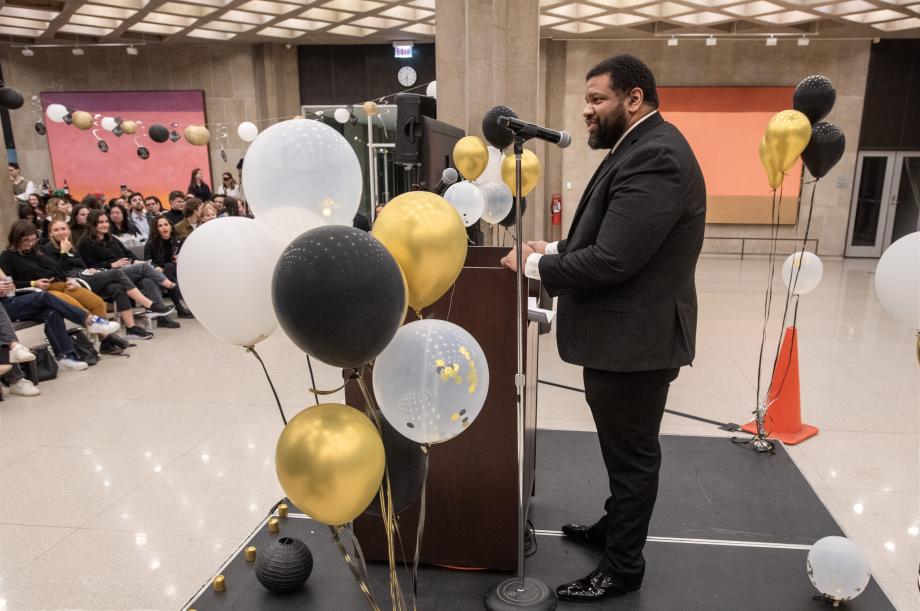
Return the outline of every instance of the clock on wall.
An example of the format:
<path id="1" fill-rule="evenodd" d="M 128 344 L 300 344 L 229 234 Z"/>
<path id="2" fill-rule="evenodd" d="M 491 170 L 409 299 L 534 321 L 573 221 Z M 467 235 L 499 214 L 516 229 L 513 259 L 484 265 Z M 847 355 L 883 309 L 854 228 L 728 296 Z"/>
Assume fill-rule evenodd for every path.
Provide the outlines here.
<path id="1" fill-rule="evenodd" d="M 403 87 L 412 87 L 417 81 L 417 74 L 415 69 L 410 66 L 404 66 L 399 69 L 397 76 L 398 81 Z"/>

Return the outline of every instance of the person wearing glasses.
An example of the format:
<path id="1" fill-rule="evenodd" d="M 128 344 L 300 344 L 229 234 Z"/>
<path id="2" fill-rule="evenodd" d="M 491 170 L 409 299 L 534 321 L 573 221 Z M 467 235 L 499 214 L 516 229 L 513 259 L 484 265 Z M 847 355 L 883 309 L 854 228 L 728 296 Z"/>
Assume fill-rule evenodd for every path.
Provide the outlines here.
<path id="1" fill-rule="evenodd" d="M 222 176 L 222 184 L 218 186 L 215 192 L 215 195 L 219 195 L 228 196 L 236 198 L 240 198 L 240 190 L 235 180 L 230 172 L 224 172 Z"/>

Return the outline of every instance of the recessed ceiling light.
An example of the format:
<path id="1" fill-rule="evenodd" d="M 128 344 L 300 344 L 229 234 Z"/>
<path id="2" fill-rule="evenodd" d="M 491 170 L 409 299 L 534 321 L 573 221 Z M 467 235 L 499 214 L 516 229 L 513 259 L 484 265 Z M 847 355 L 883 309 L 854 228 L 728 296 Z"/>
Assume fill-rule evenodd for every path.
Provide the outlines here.
<path id="1" fill-rule="evenodd" d="M 72 54 L 76 56 L 82 56 L 84 55 L 84 51 L 82 48 L 78 47 L 74 47 L 72 50 Z"/>
<path id="2" fill-rule="evenodd" d="M 710 47 L 714 47 L 716 46 L 718 42 L 716 38 L 711 36 L 706 39 L 706 46 Z"/>
<path id="3" fill-rule="evenodd" d="M 679 41 L 676 37 L 672 37 L 667 41 L 667 45 L 671 47 L 675 47 L 679 45 Z"/>
<path id="4" fill-rule="evenodd" d="M 129 55 L 133 56 L 137 56 L 139 52 L 137 48 L 132 45 L 126 48 L 126 53 Z"/>
<path id="5" fill-rule="evenodd" d="M 22 55 L 26 57 L 30 57 L 34 56 L 34 52 L 31 48 L 26 47 L 22 49 Z"/>
<path id="6" fill-rule="evenodd" d="M 777 46 L 778 40 L 773 36 L 771 36 L 767 38 L 765 42 L 767 47 L 768 46 Z"/>
<path id="7" fill-rule="evenodd" d="M 800 38 L 799 38 L 797 42 L 797 45 L 801 47 L 805 46 L 809 46 L 811 40 L 804 36 Z"/>

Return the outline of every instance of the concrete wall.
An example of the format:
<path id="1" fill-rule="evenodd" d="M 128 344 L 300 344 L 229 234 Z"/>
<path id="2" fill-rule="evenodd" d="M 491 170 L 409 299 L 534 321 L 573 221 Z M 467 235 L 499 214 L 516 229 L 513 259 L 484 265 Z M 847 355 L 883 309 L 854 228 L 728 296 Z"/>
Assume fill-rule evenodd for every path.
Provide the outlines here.
<path id="1" fill-rule="evenodd" d="M 288 118 L 300 112 L 296 50 L 273 44 L 255 45 L 222 44 L 194 46 L 153 46 L 139 48 L 138 56 L 128 56 L 123 48 L 87 48 L 83 57 L 73 56 L 69 49 L 38 49 L 33 57 L 23 57 L 18 49 L 0 48 L 0 62 L 6 82 L 27 96 L 26 106 L 11 112 L 17 155 L 25 176 L 39 184 L 44 177 L 51 178 L 51 166 L 46 139 L 33 130 L 35 118 L 30 112 L 28 97 L 43 91 L 122 91 L 188 89 L 203 89 L 205 93 L 206 115 L 209 124 L 228 123 L 229 140 L 226 145 L 228 163 L 222 162 L 217 144 L 210 146 L 212 176 L 235 167 L 247 145 L 236 136 L 236 127 L 241 121 L 280 117 Z M 217 130 L 211 129 L 212 143 Z"/>
<path id="2" fill-rule="evenodd" d="M 628 52 L 644 60 L 654 72 L 660 86 L 794 86 L 804 77 L 820 72 L 834 82 L 838 96 L 835 108 L 826 120 L 837 124 L 847 136 L 847 148 L 843 160 L 818 184 L 811 235 L 820 239 L 820 255 L 842 255 L 844 250 L 871 44 L 867 41 L 813 41 L 806 48 L 783 42 L 776 47 L 766 47 L 763 42 L 719 40 L 717 47 L 706 47 L 702 41 L 682 40 L 678 47 L 667 47 L 664 41 L 544 41 L 544 70 L 548 74 L 546 92 L 546 117 L 552 127 L 571 131 L 574 143 L 559 155 L 553 151 L 548 154 L 544 193 L 562 193 L 564 198 L 564 229 L 568 229 L 581 193 L 606 151 L 592 151 L 587 146 L 587 137 L 580 114 L 584 104 L 584 74 L 597 62 L 608 56 Z M 707 226 L 707 236 L 769 237 L 769 225 L 711 225 Z M 706 251 L 740 247 L 737 243 L 710 242 Z M 796 226 L 785 226 L 780 229 L 780 237 L 795 236 Z M 561 172 L 551 168 L 557 157 L 561 157 Z M 563 188 L 571 180 L 572 189 Z"/>

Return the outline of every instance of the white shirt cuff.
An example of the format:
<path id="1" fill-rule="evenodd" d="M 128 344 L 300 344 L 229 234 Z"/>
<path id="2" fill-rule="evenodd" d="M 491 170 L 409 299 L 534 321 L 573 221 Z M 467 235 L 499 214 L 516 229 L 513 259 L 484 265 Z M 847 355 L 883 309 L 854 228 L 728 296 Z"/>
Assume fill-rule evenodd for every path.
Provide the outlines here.
<path id="1" fill-rule="evenodd" d="M 558 254 L 558 241 L 554 241 L 547 244 L 545 248 L 545 254 L 550 255 L 554 255 Z"/>
<path id="2" fill-rule="evenodd" d="M 524 275 L 529 278 L 537 280 L 540 280 L 539 261 L 543 255 L 538 253 L 531 253 L 526 260 L 524 268 Z"/>

